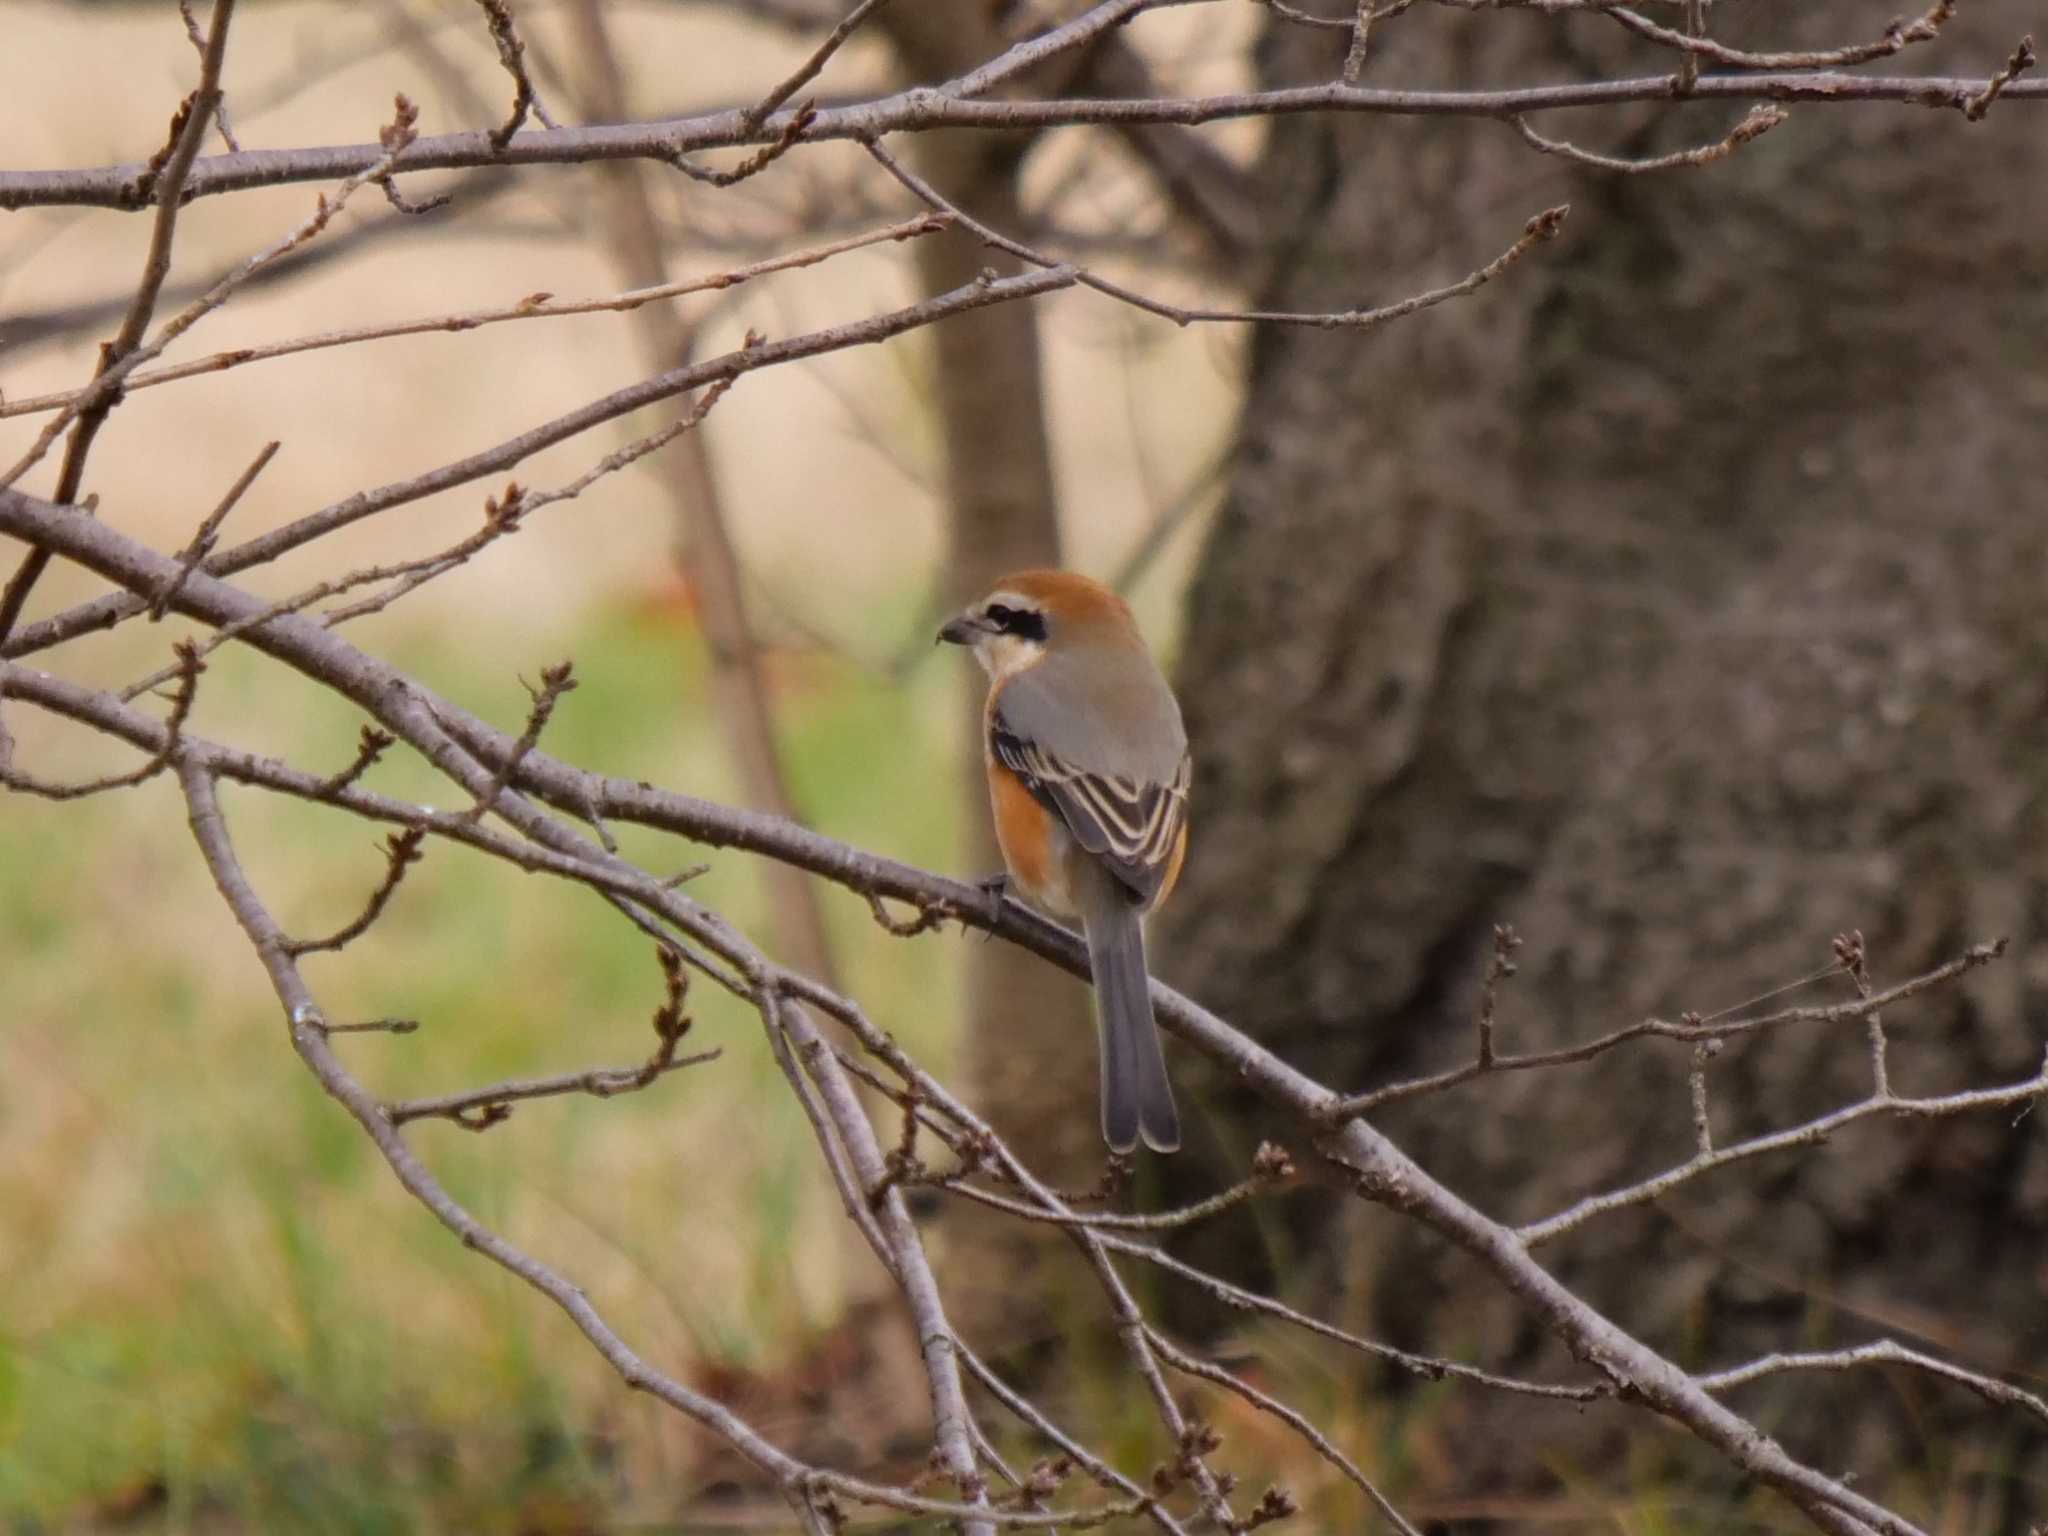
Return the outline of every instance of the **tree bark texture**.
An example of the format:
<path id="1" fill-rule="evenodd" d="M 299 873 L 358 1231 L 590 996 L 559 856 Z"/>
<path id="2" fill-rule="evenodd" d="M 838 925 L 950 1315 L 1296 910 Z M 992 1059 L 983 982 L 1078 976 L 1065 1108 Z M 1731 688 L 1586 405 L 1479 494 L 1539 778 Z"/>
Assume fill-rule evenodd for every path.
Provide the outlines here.
<path id="1" fill-rule="evenodd" d="M 1479 295 L 1367 336 L 1269 327 L 1255 341 L 1236 477 L 1194 586 L 1180 686 L 1197 760 L 1193 853 L 1158 946 L 1158 971 L 1324 1080 L 1353 1089 L 1466 1060 L 1494 923 L 1513 922 L 1527 941 L 1501 1003 L 1501 1050 L 1568 1044 L 1647 1014 L 1712 1013 L 1827 965 L 1833 934 L 1861 928 L 1880 986 L 2001 932 L 2015 951 L 1972 984 L 1891 1016 L 1893 1086 L 1912 1094 L 2030 1073 L 2048 1006 L 2048 653 L 2040 453 L 2048 407 L 2048 213 L 2048 144 L 2035 120 L 1994 110 L 1981 125 L 1907 109 L 1810 110 L 1713 168 L 1628 178 L 1536 156 L 1503 124 L 1298 117 L 1275 122 L 1263 165 L 1279 234 L 1255 302 L 1300 311 L 1386 301 L 1480 265 L 1544 205 L 1572 202 L 1567 233 Z M 1653 1209 L 1609 1217 L 1543 1251 L 1561 1277 L 1693 1367 L 1891 1334 L 2037 1386 L 2048 1347 L 2048 1150 L 2039 1121 L 1996 1116 L 1933 1125 L 1865 1124 L 1827 1146 L 1714 1174 Z M 1513 1077 L 1387 1111 L 1379 1121 L 1433 1172 L 1498 1213 L 1526 1220 L 1689 1156 L 1688 1049 L 1650 1041 L 1583 1068 Z M 1792 1450 L 1870 1479 L 1966 1489 L 1989 1529 L 2018 1529 L 2048 1476 L 2048 1434 L 1924 1376 L 1781 1378 L 1741 1397 Z M 1246 1217 L 1188 1241 L 1259 1279 L 1316 1267 L 1358 1322 L 1395 1341 L 1528 1370 L 1568 1365 L 1502 1294 L 1393 1221 L 1339 1233 L 1312 1223 Z M 1672 66 L 1598 18 L 1416 12 L 1382 28 L 1364 82 L 1491 83 Z M 1409 1452 L 1445 1445 L 1468 1493 L 1479 1443 L 1499 1484 L 1555 1487 L 1562 1467 L 1612 1468 L 1619 1418 L 1458 1397 L 1411 1405 Z M 1708 1075 L 1718 1140 L 1794 1122 L 1869 1091 L 1861 1025 L 1730 1043 Z M 1539 129 L 1609 153 L 1649 155 L 1720 137 L 1734 113 L 1686 109 L 1552 116 Z M 1189 1084 L 1188 1190 L 1239 1175 L 1261 1125 L 1228 1083 Z M 1867 5 L 1715 10 L 1721 41 L 1837 43 L 1883 25 Z M 2031 20 L 2024 4 L 1988 3 L 1957 19 L 1926 67 L 1989 73 Z M 1260 50 L 1269 84 L 1330 79 L 1347 39 L 1278 27 Z M 1630 1474 L 1704 1466 L 1638 1435 Z"/>

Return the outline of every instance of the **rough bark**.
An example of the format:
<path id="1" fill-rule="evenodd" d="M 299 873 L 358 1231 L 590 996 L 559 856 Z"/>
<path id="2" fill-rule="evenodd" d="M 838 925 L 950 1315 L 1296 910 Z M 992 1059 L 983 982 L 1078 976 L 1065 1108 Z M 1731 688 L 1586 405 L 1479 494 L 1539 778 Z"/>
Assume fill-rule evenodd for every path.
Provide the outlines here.
<path id="1" fill-rule="evenodd" d="M 1832 934 L 1861 928 L 1882 981 L 2003 931 L 2016 956 L 1971 989 L 1893 1018 L 1893 1083 L 1914 1092 L 2031 1071 L 2040 1053 L 2048 890 L 2039 446 L 2048 391 L 2048 222 L 2040 199 L 2048 148 L 2032 120 L 1817 109 L 1710 170 L 1623 178 L 1534 157 L 1504 126 L 1297 119 L 1276 123 L 1264 163 L 1285 241 L 1261 282 L 1261 306 L 1310 310 L 1385 299 L 1475 266 L 1546 203 L 1575 204 L 1567 238 L 1477 297 L 1366 338 L 1273 329 L 1256 339 L 1237 475 L 1194 587 L 1180 688 L 1198 761 L 1194 855 L 1163 929 L 1160 972 L 1323 1079 L 1359 1087 L 1464 1058 L 1493 923 L 1514 922 L 1527 941 L 1503 1008 L 1503 1049 L 1562 1043 L 1650 1012 L 1715 1011 L 1827 964 Z M 1697 1365 L 1886 1333 L 1933 1342 L 1978 1368 L 2030 1373 L 2048 1350 L 2036 1255 L 2048 1233 L 2048 1154 L 2039 1125 L 1995 1117 L 1931 1129 L 1873 1126 L 1828 1148 L 1723 1174 L 1652 1212 L 1614 1218 L 1547 1251 L 1553 1267 L 1621 1321 Z M 1687 1056 L 1654 1048 L 1389 1111 L 1381 1122 L 1434 1173 L 1496 1212 L 1530 1217 L 1688 1154 Z M 1969 1487 L 1992 1528 L 2016 1528 L 2048 1468 L 2048 1438 L 1926 1381 L 1833 1378 L 1752 1389 L 1790 1448 L 1869 1478 Z M 1512 1303 L 1392 1225 L 1339 1234 L 1303 1222 L 1223 1227 L 1201 1242 L 1256 1274 L 1321 1266 L 1379 1332 L 1499 1363 L 1534 1364 L 1544 1348 Z M 1416 13 L 1384 29 L 1366 79 L 1470 83 L 1659 64 L 1598 19 Z M 1709 1076 L 1718 1134 L 1782 1124 L 1868 1088 L 1862 1041 L 1815 1031 L 1731 1047 Z M 1720 136 L 1734 114 L 1698 109 L 1542 123 L 1607 152 L 1655 153 Z M 1549 1484 L 1612 1423 L 1564 1416 L 1487 1443 L 1501 1482 Z M 1718 35 L 1841 41 L 1875 25 L 1864 6 L 1716 11 Z M 1993 70 L 2029 19 L 2022 4 L 1985 4 L 1940 45 L 1942 68 Z M 1261 51 L 1270 82 L 1328 79 L 1345 39 L 1281 29 Z M 1260 1128 L 1228 1083 L 1183 1095 L 1238 1169 Z M 1416 1420 L 1416 1434 L 1470 1435 L 1487 1409 L 1463 1402 Z M 1959 1471 L 1971 1444 L 2007 1460 L 1975 1482 Z"/>

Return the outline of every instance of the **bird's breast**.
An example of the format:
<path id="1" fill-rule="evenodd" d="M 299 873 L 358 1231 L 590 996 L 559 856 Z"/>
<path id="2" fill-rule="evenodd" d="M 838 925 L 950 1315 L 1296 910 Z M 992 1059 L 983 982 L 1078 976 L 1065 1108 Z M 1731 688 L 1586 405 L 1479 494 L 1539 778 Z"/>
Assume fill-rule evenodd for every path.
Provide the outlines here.
<path id="1" fill-rule="evenodd" d="M 1063 823 L 1034 796 L 1022 779 L 1001 764 L 991 760 L 989 767 L 993 820 L 1006 867 L 1021 895 L 1033 905 L 1057 917 L 1073 917 L 1077 911 L 1070 875 L 1070 862 L 1076 850 L 1073 838 Z"/>

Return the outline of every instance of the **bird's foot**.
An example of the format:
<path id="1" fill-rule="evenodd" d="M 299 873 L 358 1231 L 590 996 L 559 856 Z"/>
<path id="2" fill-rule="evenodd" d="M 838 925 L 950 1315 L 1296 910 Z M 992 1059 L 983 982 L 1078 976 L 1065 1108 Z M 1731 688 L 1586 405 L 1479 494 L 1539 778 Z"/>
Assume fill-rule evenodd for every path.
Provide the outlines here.
<path id="1" fill-rule="evenodd" d="M 994 925 L 1000 921 L 1004 903 L 1009 891 L 1012 877 L 1006 872 L 1000 872 L 976 882 L 987 901 L 989 932 L 985 932 L 984 937 L 990 936 Z"/>

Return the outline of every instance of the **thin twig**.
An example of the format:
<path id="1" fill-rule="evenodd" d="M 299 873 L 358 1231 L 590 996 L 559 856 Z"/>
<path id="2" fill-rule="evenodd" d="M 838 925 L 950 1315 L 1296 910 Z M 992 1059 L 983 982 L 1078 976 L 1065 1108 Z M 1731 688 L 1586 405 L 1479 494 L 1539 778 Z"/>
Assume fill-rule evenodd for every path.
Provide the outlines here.
<path id="1" fill-rule="evenodd" d="M 1368 53 L 1372 24 L 1375 18 L 1375 11 L 1372 0 L 1356 0 L 1355 12 L 1345 58 L 1340 68 L 1339 78 L 1346 86 L 1355 86 L 1359 83 Z"/>
<path id="2" fill-rule="evenodd" d="M 1008 1384 L 977 1355 L 956 1339 L 955 1347 L 970 1374 L 1019 1419 L 1074 1460 L 1100 1484 L 1146 1502 L 1139 1512 L 1171 1536 L 1184 1536 L 1184 1528 L 1156 1499 L 1149 1496 L 1139 1485 L 1088 1450 L 1086 1446 L 1058 1426 L 1027 1397 Z"/>
<path id="3" fill-rule="evenodd" d="M 1700 72 L 1697 45 L 1705 41 L 1706 15 L 1704 0 L 1684 0 L 1684 37 L 1690 45 L 1681 52 L 1677 91 L 1680 96 L 1689 95 L 1697 84 Z"/>
<path id="4" fill-rule="evenodd" d="M 1301 1413 L 1224 1368 L 1179 1349 L 1154 1327 L 1146 1329 L 1153 1348 L 1175 1369 L 1229 1391 L 1262 1412 L 1288 1425 L 1321 1457 L 1335 1467 L 1362 1492 L 1370 1505 L 1402 1536 L 1421 1536 L 1363 1471 Z"/>
<path id="5" fill-rule="evenodd" d="M 472 820 L 479 820 L 498 806 L 504 790 L 518 772 L 519 765 L 538 743 L 561 697 L 578 686 L 573 674 L 573 662 L 566 660 L 542 669 L 540 686 L 525 685 L 532 701 L 526 725 L 512 750 L 494 773 L 487 787 L 466 815 Z"/>
<path id="6" fill-rule="evenodd" d="M 1986 83 L 1982 90 L 1972 95 L 1962 107 L 1966 120 L 1973 122 L 1980 121 L 1995 101 L 2009 92 L 2013 84 L 2023 74 L 2034 67 L 2037 60 L 2033 36 L 2029 33 L 2021 39 L 2003 69 Z"/>
<path id="7" fill-rule="evenodd" d="M 955 128 L 1008 133 L 1072 126 L 1200 125 L 1222 121 L 1313 113 L 1500 118 L 1558 108 L 1667 102 L 1674 77 L 1667 74 L 1477 90 L 1405 90 L 1331 84 L 1190 96 L 984 101 L 943 88 L 919 87 L 871 102 L 818 109 L 804 142 L 872 139 L 890 134 Z M 521 134 L 499 152 L 482 130 L 423 138 L 403 157 L 403 171 L 581 163 L 637 157 L 671 163 L 677 154 L 772 143 L 787 127 L 787 107 L 749 131 L 736 108 L 700 116 L 645 123 L 575 127 Z M 1991 85 L 1985 77 L 1859 75 L 1840 70 L 1705 75 L 1697 82 L 1690 100 L 1844 103 L 1894 102 L 1962 112 Z M 327 180 L 375 167 L 381 158 L 373 147 L 337 145 L 250 151 L 200 159 L 193 168 L 186 196 L 201 197 L 284 183 Z M 0 172 L 0 209 L 79 205 L 130 209 L 139 205 L 135 182 L 147 167 L 134 163 L 77 170 Z M 2048 81 L 2018 79 L 2015 72 L 1999 89 L 2001 100 L 2048 100 Z M 1034 46 L 1020 44 L 1005 60 Z"/>
<path id="8" fill-rule="evenodd" d="M 487 19 L 487 25 L 501 64 L 515 84 L 515 98 L 507 120 L 488 134 L 493 147 L 502 151 L 522 126 L 530 108 L 550 129 L 558 127 L 541 102 L 524 63 L 525 46 L 517 31 L 513 15 L 505 0 L 477 0 Z"/>
<path id="9" fill-rule="evenodd" d="M 1901 1365 L 1961 1384 L 1995 1406 L 2019 1409 L 2048 1425 L 2048 1400 L 2018 1387 L 1915 1350 L 1888 1338 L 1843 1350 L 1772 1354 L 1731 1369 L 1697 1376 L 1696 1380 L 1705 1390 L 1720 1393 L 1768 1376 L 1799 1371 L 1841 1372 L 1873 1364 Z"/>
<path id="10" fill-rule="evenodd" d="M 345 1108 L 377 1148 L 403 1186 L 468 1247 L 478 1251 L 555 1302 L 629 1386 L 650 1393 L 722 1437 L 793 1499 L 829 1493 L 907 1514 L 965 1522 L 966 1531 L 986 1533 L 996 1528 L 1044 1529 L 1077 1523 L 1070 1511 L 1017 1512 L 924 1497 L 804 1463 L 773 1445 L 737 1414 L 649 1366 L 613 1330 L 579 1287 L 486 1227 L 452 1197 L 417 1158 L 376 1101 L 330 1049 L 325 1015 L 287 950 L 283 933 L 250 883 L 233 846 L 208 767 L 188 753 L 177 763 L 194 835 L 221 895 L 261 959 L 286 1015 L 292 1045 L 324 1090 Z"/>
<path id="11" fill-rule="evenodd" d="M 148 614 L 152 622 L 160 621 L 183 583 L 215 546 L 219 529 L 226 518 L 280 448 L 280 441 L 272 440 L 263 447 L 201 523 L 180 559 L 177 573 L 150 603 Z"/>
<path id="12" fill-rule="evenodd" d="M 552 1076 L 509 1080 L 483 1088 L 434 1097 L 396 1101 L 385 1106 L 385 1112 L 395 1126 L 426 1118 L 447 1118 L 471 1128 L 484 1128 L 476 1113 L 522 1101 L 577 1093 L 604 1099 L 639 1090 L 669 1073 L 715 1061 L 723 1055 L 722 1046 L 686 1056 L 671 1056 L 634 1067 L 595 1068 Z M 505 1116 L 498 1115 L 490 1123 L 500 1123 Z"/>
<path id="13" fill-rule="evenodd" d="M 1582 1199 L 1553 1216 L 1515 1228 L 1516 1240 L 1532 1248 L 1571 1231 L 1600 1215 L 1649 1202 L 1707 1172 L 1774 1152 L 1819 1144 L 1847 1125 L 1875 1116 L 1937 1119 L 1992 1108 L 2031 1103 L 2048 1096 L 2048 1058 L 2034 1076 L 2015 1083 L 1918 1099 L 1876 1094 L 1793 1128 L 1751 1138 L 1716 1152 L 1702 1152 L 1683 1163 L 1634 1185 Z"/>
<path id="14" fill-rule="evenodd" d="M 701 423 L 734 382 L 724 378 L 705 389 L 687 411 L 675 421 L 607 455 L 582 475 L 555 490 L 537 493 L 510 481 L 499 496 L 486 498 L 483 524 L 475 533 L 438 552 L 410 560 L 358 569 L 279 599 L 241 621 L 216 628 L 199 647 L 202 657 L 259 625 L 369 584 L 388 583 L 381 591 L 359 601 L 324 611 L 319 621 L 328 628 L 378 612 L 427 583 L 458 568 L 496 541 L 517 531 L 536 509 L 576 498 L 598 481 L 659 450 Z M 130 698 L 159 685 L 169 676 L 168 669 L 138 680 L 124 691 Z M 187 568 L 177 585 L 191 574 Z"/>
<path id="15" fill-rule="evenodd" d="M 518 529 L 528 508 L 524 489 L 512 482 L 501 498 L 486 497 L 484 526 L 455 545 L 431 555 L 403 562 L 357 569 L 276 600 L 239 621 L 218 627 L 200 644 L 200 653 L 205 656 L 271 620 L 300 612 L 323 600 L 366 585 L 389 580 L 394 585 L 376 597 L 322 614 L 321 623 L 331 625 L 381 609 L 408 590 L 460 566 L 485 547 Z M 167 671 L 157 671 L 125 687 L 122 697 L 130 699 L 165 682 Z M 167 588 L 174 604 L 178 588 L 192 575 L 188 569 L 175 586 Z"/>
<path id="16" fill-rule="evenodd" d="M 179 7 L 188 37 L 201 60 L 203 72 L 210 39 L 200 31 L 191 0 L 179 0 Z M 222 141 L 230 152 L 238 152 L 242 149 L 233 130 L 224 92 L 216 100 L 214 108 L 214 124 Z"/>
<path id="17" fill-rule="evenodd" d="M 727 188 L 749 179 L 765 170 L 802 142 L 805 134 L 817 117 L 817 108 L 808 101 L 799 105 L 788 117 L 775 140 L 752 153 L 728 170 L 713 170 L 696 165 L 690 158 L 680 152 L 668 158 L 671 165 L 697 182 L 717 188 Z"/>
<path id="18" fill-rule="evenodd" d="M 1490 1073 L 1535 1070 L 1579 1063 L 1637 1039 L 1655 1038 L 1694 1043 L 1766 1031 L 1794 1024 L 1843 1022 L 1864 1019 L 1870 1013 L 1938 987 L 2004 954 L 2007 942 L 2004 937 L 1976 945 L 1958 957 L 1869 998 L 1835 1005 L 1789 1008 L 1747 1019 L 1700 1018 L 1689 1015 L 1677 1022 L 1651 1019 L 1617 1029 L 1576 1046 L 1522 1055 L 1498 1056 L 1486 1067 L 1476 1061 L 1428 1077 L 1404 1081 L 1340 1099 L 1327 1111 L 1333 1120 L 1349 1119 L 1385 1105 L 1447 1090 Z"/>
<path id="19" fill-rule="evenodd" d="M 13 739 L 0 723 L 0 787 L 59 802 L 83 798 L 132 787 L 153 778 L 168 766 L 180 748 L 181 735 L 196 696 L 199 676 L 206 670 L 198 648 L 191 640 L 178 640 L 173 647 L 178 659 L 172 671 L 178 685 L 165 720 L 162 742 L 142 765 L 131 771 L 70 784 L 42 781 L 17 768 L 13 761 Z M 6 684 L 0 680 L 0 703 L 6 698 Z"/>
<path id="20" fill-rule="evenodd" d="M 761 276 L 810 267 L 846 253 L 886 242 L 902 242 L 952 227 L 952 219 L 929 213 L 885 227 L 724 271 L 601 298 L 556 301 L 551 294 L 535 293 L 511 305 L 324 332 L 263 345 L 220 352 L 184 363 L 138 372 L 123 387 L 131 391 L 300 353 L 410 335 L 465 332 L 500 323 L 611 312 L 629 312 L 647 303 L 705 292 L 724 292 Z M 73 391 L 12 399 L 0 405 L 0 419 L 64 408 L 78 397 Z"/>
<path id="21" fill-rule="evenodd" d="M 1857 65 L 1894 55 L 1915 44 L 1934 40 L 1955 12 L 1955 0 L 1938 0 L 1926 13 L 1911 22 L 1893 19 L 1880 39 L 1833 49 L 1777 52 L 1748 52 L 1719 43 L 1703 35 L 1703 21 L 1696 22 L 1692 13 L 1698 0 L 1686 0 L 1686 32 L 1664 27 L 1620 5 L 1602 5 L 1596 8 L 1628 29 L 1660 45 L 1682 52 L 1682 65 L 1689 64 L 1694 72 L 1686 87 L 1688 94 L 1697 81 L 1697 65 L 1703 60 L 1728 68 L 1765 71 L 1824 70 Z"/>
<path id="22" fill-rule="evenodd" d="M 1861 930 L 1836 936 L 1833 946 L 1836 963 L 1850 977 L 1860 999 L 1868 1003 L 1874 992 L 1868 975 L 1865 943 Z M 1887 1041 L 1879 1010 L 1874 1008 L 1864 1017 L 1872 1078 L 1872 1097 L 1882 1099 L 1891 1098 L 1887 1061 Z"/>
<path id="23" fill-rule="evenodd" d="M 1153 298 L 1083 268 L 1075 268 L 1079 284 L 1185 327 L 1195 323 L 1261 323 L 1294 325 L 1326 329 L 1367 330 L 1473 292 L 1496 278 L 1535 247 L 1557 237 L 1569 212 L 1569 204 L 1549 208 L 1528 221 L 1522 235 L 1500 256 L 1456 282 L 1377 308 L 1324 312 L 1298 312 L 1181 307 Z M 1057 269 L 1059 262 L 971 217 L 874 140 L 868 138 L 862 145 L 893 177 L 934 210 L 945 213 L 986 243 L 1042 269 Z"/>
<path id="24" fill-rule="evenodd" d="M 1708 1100 L 1707 1067 L 1711 1060 L 1721 1052 L 1723 1042 L 1717 1038 L 1700 1041 L 1694 1048 L 1689 1081 L 1689 1089 L 1696 1150 L 1701 1155 L 1711 1155 L 1714 1149 Z"/>
<path id="25" fill-rule="evenodd" d="M 400 1017 L 387 1017 L 372 1020 L 345 1022 L 323 1022 L 321 1026 L 326 1034 L 357 1033 L 388 1033 L 396 1035 L 414 1034 L 420 1028 L 417 1020 Z"/>
<path id="26" fill-rule="evenodd" d="M 1727 135 L 1713 143 L 1660 156 L 1638 159 L 1615 157 L 1584 150 L 1566 141 L 1549 139 L 1539 133 L 1520 115 L 1510 121 L 1523 140 L 1539 151 L 1594 168 L 1631 174 L 1640 174 L 1701 167 L 1726 158 L 1738 148 L 1786 122 L 1790 115 L 1774 105 L 1754 107 Z"/>
<path id="27" fill-rule="evenodd" d="M 89 412 L 108 410 L 130 373 L 156 357 L 177 338 L 226 301 L 249 277 L 317 236 L 363 184 L 384 172 L 414 139 L 417 110 L 403 95 L 396 98 L 394 120 L 381 131 L 383 154 L 362 171 L 345 179 L 331 198 L 320 196 L 314 214 L 278 242 L 246 259 L 165 324 L 147 344 L 135 344 L 101 371 L 90 388 L 79 393 L 44 426 L 28 451 L 0 479 L 0 490 L 12 485 L 41 459 L 50 444 L 75 418 L 83 424 Z M 59 499 L 69 500 L 63 484 L 76 478 L 68 472 L 60 476 Z M 7 625 L 0 622 L 0 641 L 5 639 Z M 216 0 L 218 5 L 230 5 L 233 0 Z M 67 467 L 72 461 L 72 451 L 67 449 Z M 0 607 L 0 621 L 9 617 Z"/>
<path id="28" fill-rule="evenodd" d="M 968 1184 L 959 1174 L 929 1178 L 932 1185 L 1024 1219 L 1066 1227 L 1129 1232 L 1158 1232 L 1176 1230 L 1208 1220 L 1247 1201 L 1257 1193 L 1285 1186 L 1296 1172 L 1285 1153 L 1271 1143 L 1262 1143 L 1255 1157 L 1252 1175 L 1208 1198 L 1173 1210 L 1143 1214 L 1061 1212 L 1007 1198 Z"/>
<path id="29" fill-rule="evenodd" d="M 368 899 L 364 909 L 355 919 L 325 938 L 316 940 L 287 940 L 287 951 L 295 957 L 313 953 L 340 951 L 368 931 L 382 915 L 411 866 L 422 858 L 421 848 L 426 835 L 423 829 L 414 826 L 392 834 L 386 840 L 387 869 L 383 877 Z"/>
<path id="30" fill-rule="evenodd" d="M 833 56 L 862 24 L 889 0 L 860 0 L 796 70 L 770 90 L 761 100 L 743 113 L 743 119 L 749 126 L 756 127 L 818 75 Z"/>
<path id="31" fill-rule="evenodd" d="M 1482 982 L 1481 1000 L 1476 1021 L 1477 1040 L 1475 1062 L 1480 1071 L 1492 1068 L 1496 1060 L 1495 1032 L 1498 995 L 1501 983 L 1517 974 L 1518 967 L 1513 957 L 1522 944 L 1521 938 L 1511 926 L 1502 924 L 1494 926 L 1492 954 Z"/>
<path id="32" fill-rule="evenodd" d="M 1613 1388 L 1605 1382 L 1581 1384 L 1539 1382 L 1503 1375 L 1442 1357 L 1419 1354 L 1359 1335 L 1273 1298 L 1221 1279 L 1152 1245 L 1111 1234 L 1101 1239 L 1107 1248 L 1141 1260 L 1194 1285 L 1235 1310 L 1270 1317 L 1427 1381 L 1455 1380 L 1503 1393 L 1577 1403 L 1597 1401 L 1613 1396 Z"/>
<path id="33" fill-rule="evenodd" d="M 235 0 L 215 0 L 201 62 L 200 82 L 175 115 L 162 168 L 151 162 L 138 177 L 138 201 L 157 200 L 149 245 L 137 289 L 115 336 L 100 349 L 94 378 L 71 409 L 48 424 L 28 453 L 0 478 L 0 490 L 11 486 L 36 464 L 67 425 L 76 424 L 66 448 L 53 496 L 60 504 L 77 502 L 93 440 L 120 399 L 122 380 L 151 355 L 142 343 L 170 269 L 173 243 L 185 189 L 210 120 L 220 101 L 220 80 Z M 0 594 L 0 644 L 11 634 L 49 561 L 47 551 L 32 548 Z"/>

